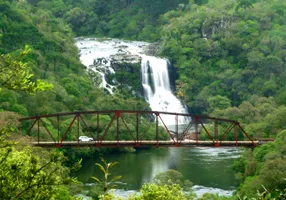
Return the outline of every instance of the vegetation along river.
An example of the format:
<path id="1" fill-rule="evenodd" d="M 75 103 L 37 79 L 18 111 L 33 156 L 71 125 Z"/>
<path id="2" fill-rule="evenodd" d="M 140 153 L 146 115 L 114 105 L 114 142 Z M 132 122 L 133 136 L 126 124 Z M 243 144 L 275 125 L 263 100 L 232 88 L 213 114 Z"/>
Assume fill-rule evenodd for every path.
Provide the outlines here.
<path id="1" fill-rule="evenodd" d="M 147 182 L 151 182 L 155 175 L 166 170 L 171 169 L 177 170 L 183 174 L 185 178 L 190 180 L 194 185 L 193 189 L 199 196 L 204 192 L 218 193 L 221 195 L 230 195 L 235 188 L 235 179 L 234 174 L 230 167 L 234 160 L 240 155 L 243 150 L 236 148 L 160 148 L 156 149 L 151 149 L 138 150 L 134 153 L 127 153 L 109 155 L 105 155 L 104 159 L 109 162 L 120 162 L 112 170 L 111 177 L 117 175 L 122 175 L 118 187 L 117 193 L 125 193 L 132 190 L 139 191 L 142 185 Z M 81 170 L 76 174 L 79 180 L 86 184 L 94 183 L 96 182 L 89 177 L 93 176 L 99 177 L 102 175 L 99 169 L 95 164 L 97 162 L 101 163 L 99 158 L 87 159 L 83 161 Z"/>

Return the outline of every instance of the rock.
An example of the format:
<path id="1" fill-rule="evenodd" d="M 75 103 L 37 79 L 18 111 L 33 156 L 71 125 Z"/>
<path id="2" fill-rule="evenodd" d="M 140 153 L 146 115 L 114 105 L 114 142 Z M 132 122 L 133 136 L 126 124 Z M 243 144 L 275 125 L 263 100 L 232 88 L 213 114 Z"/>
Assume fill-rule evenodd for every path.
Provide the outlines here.
<path id="1" fill-rule="evenodd" d="M 117 47 L 121 48 L 119 49 L 125 49 L 129 47 L 126 45 L 121 45 Z"/>
<path id="2" fill-rule="evenodd" d="M 128 88 L 128 90 L 133 92 L 136 94 L 140 94 L 141 89 L 142 91 L 141 79 L 139 78 L 141 74 L 140 72 L 141 66 L 141 62 L 142 58 L 140 56 L 129 53 L 126 49 L 121 49 L 118 54 L 112 55 L 111 55 L 109 60 L 110 62 L 110 68 L 114 70 L 114 73 L 108 73 L 105 72 L 107 83 L 111 84 L 120 85 L 120 87 L 124 86 Z M 99 67 L 96 68 L 99 69 Z"/>
<path id="3" fill-rule="evenodd" d="M 111 56 L 111 62 L 112 64 L 117 63 L 140 63 L 142 59 L 140 56 L 126 53 L 125 52 L 121 52 L 117 54 Z"/>
<path id="4" fill-rule="evenodd" d="M 156 56 L 157 52 L 158 52 L 158 48 L 160 44 L 159 42 L 154 42 L 156 43 L 151 43 L 150 45 L 144 46 L 144 54 L 152 56 Z"/>
<path id="5" fill-rule="evenodd" d="M 133 55 L 125 52 L 126 53 L 120 53 L 111 56 L 111 66 L 114 70 L 115 72 L 126 71 L 124 72 L 135 73 L 139 75 L 141 74 L 137 72 L 141 71 L 140 70 L 140 67 L 142 58 L 141 57 L 137 55 Z"/>

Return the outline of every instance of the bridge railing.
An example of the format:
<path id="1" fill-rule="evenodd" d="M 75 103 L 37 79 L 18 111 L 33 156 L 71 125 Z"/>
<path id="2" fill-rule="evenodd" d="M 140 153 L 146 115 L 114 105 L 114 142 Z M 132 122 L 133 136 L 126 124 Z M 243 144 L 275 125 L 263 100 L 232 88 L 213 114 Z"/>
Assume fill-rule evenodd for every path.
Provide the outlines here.
<path id="1" fill-rule="evenodd" d="M 64 143 L 76 141 L 78 145 L 82 143 L 77 139 L 83 135 L 87 136 L 93 139 L 92 145 L 95 147 L 104 147 L 107 141 L 113 141 L 114 146 L 121 146 L 128 143 L 136 147 L 145 146 L 142 144 L 153 143 L 158 147 L 164 141 L 173 146 L 181 146 L 188 141 L 198 145 L 202 141 L 208 141 L 212 146 L 217 147 L 222 146 L 225 141 L 230 141 L 237 146 L 241 145 L 241 141 L 247 141 L 253 148 L 256 144 L 243 129 L 237 121 L 220 118 L 182 113 L 175 113 L 151 111 L 115 110 L 105 110 L 103 111 L 89 111 L 62 113 L 44 115 L 22 118 L 20 120 L 27 135 L 31 136 L 32 142 L 39 144 L 52 143 L 57 147 L 62 147 Z"/>

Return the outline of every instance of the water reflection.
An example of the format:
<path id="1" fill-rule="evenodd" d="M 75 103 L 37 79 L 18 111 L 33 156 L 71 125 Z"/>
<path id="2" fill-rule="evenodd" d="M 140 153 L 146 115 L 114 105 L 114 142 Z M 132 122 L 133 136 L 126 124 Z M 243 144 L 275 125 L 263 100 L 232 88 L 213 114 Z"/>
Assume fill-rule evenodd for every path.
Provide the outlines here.
<path id="1" fill-rule="evenodd" d="M 243 150 L 236 148 L 157 148 L 159 149 L 143 150 L 139 150 L 135 153 L 106 155 L 104 158 L 107 162 L 113 162 L 117 161 L 120 163 L 114 167 L 111 176 L 120 175 L 124 176 L 120 180 L 124 189 L 139 190 L 143 184 L 143 183 L 150 182 L 154 176 L 169 169 L 173 169 L 180 172 L 188 179 L 196 185 L 207 187 L 218 188 L 226 190 L 233 190 L 235 185 L 234 173 L 230 170 L 230 166 L 236 157 L 237 158 Z M 94 182 L 89 178 L 92 176 L 103 177 L 99 170 L 93 163 L 100 162 L 100 158 L 94 159 L 84 160 L 82 169 L 76 174 L 79 180 L 85 183 Z"/>

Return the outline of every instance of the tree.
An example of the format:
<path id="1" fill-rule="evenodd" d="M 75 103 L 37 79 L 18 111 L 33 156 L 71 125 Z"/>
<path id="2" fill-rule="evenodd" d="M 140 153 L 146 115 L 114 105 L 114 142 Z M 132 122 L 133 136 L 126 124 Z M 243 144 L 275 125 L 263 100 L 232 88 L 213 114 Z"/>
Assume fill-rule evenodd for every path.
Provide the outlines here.
<path id="1" fill-rule="evenodd" d="M 161 186 L 154 184 L 144 184 L 141 189 L 140 191 L 140 195 L 135 195 L 129 198 L 129 200 L 187 200 L 187 195 L 184 194 L 181 187 L 177 184 L 169 185 L 159 185 Z M 190 198 L 188 199 L 192 199 L 194 198 Z"/>
<path id="2" fill-rule="evenodd" d="M 210 110 L 209 113 L 210 113 L 215 110 L 217 109 L 222 110 L 220 109 L 225 109 L 229 107 L 230 107 L 231 103 L 230 105 L 231 101 L 228 98 L 224 96 L 217 95 L 215 96 L 209 97 L 207 100 L 210 108 L 208 109 Z"/>
<path id="3" fill-rule="evenodd" d="M 70 10 L 66 13 L 66 18 L 67 22 L 71 25 L 72 29 L 77 32 L 80 32 L 81 27 L 84 25 L 87 20 L 87 13 L 86 13 L 81 9 L 77 7 L 74 8 Z"/>
<path id="4" fill-rule="evenodd" d="M 63 165 L 66 159 L 63 154 L 56 151 L 47 151 L 45 149 L 27 146 L 25 142 L 16 142 L 11 139 L 11 133 L 13 133 L 13 139 L 21 136 L 17 132 L 19 124 L 18 118 L 20 116 L 11 112 L 0 112 L 0 193 L 1 199 L 57 199 L 63 194 L 65 194 L 66 199 L 76 199 L 70 196 L 67 185 L 75 181 L 76 180 L 69 177 L 69 169 Z M 21 141 L 25 141 L 25 138 L 21 138 Z"/>
<path id="5" fill-rule="evenodd" d="M 16 145 L 17 143 L 12 140 L 6 140 L 12 132 L 14 139 L 17 133 L 18 118 L 16 114 L 7 112 L 1 112 L 0 119 L 0 139 L 1 143 L 0 150 L 0 193 L 1 199 L 54 199 L 58 197 L 63 193 L 68 194 L 68 189 L 65 184 L 75 181 L 68 176 L 69 170 L 63 164 L 65 158 L 62 153 L 54 151 L 50 152 L 40 148 L 36 149 L 29 146 L 22 147 L 23 145 Z M 33 77 L 28 68 L 28 64 L 21 61 L 31 50 L 27 45 L 18 58 L 13 57 L 8 54 L 0 54 L 0 83 L 1 89 L 3 88 L 11 90 L 23 91 L 30 94 L 34 94 L 37 92 L 52 88 L 52 85 L 39 80 L 34 81 Z M 14 105 L 14 109 L 18 110 L 23 108 L 17 106 Z M 67 199 L 72 199 L 72 196 L 66 195 Z"/>
<path id="6" fill-rule="evenodd" d="M 0 148 L 0 195 L 2 199 L 53 199 L 57 195 L 59 191 L 58 187 L 67 183 L 71 180 L 67 177 L 68 172 L 67 168 L 63 166 L 64 156 L 60 153 L 55 152 L 50 153 L 44 150 L 38 149 L 38 152 L 41 152 L 41 157 L 35 154 L 35 149 L 32 150 L 31 147 L 27 147 L 20 151 L 17 150 L 13 147 Z"/>
<path id="7" fill-rule="evenodd" d="M 239 0 L 238 4 L 235 9 L 236 9 L 236 11 L 240 9 L 240 8 L 244 9 L 244 10 L 249 8 L 253 8 L 253 6 L 251 2 L 251 0 Z"/>
<path id="8" fill-rule="evenodd" d="M 204 193 L 202 197 L 198 199 L 203 200 L 225 200 L 230 199 L 230 198 L 223 196 L 221 196 L 218 194 Z"/>
<path id="9" fill-rule="evenodd" d="M 1 199 L 52 199 L 64 192 L 68 192 L 66 184 L 76 181 L 68 177 L 69 169 L 63 165 L 65 158 L 62 153 L 54 151 L 49 152 L 41 148 L 34 148 L 18 143 L 6 139 L 10 137 L 11 132 L 15 138 L 17 127 L 19 125 L 18 118 L 19 116 L 10 112 L 1 112 L 0 119 L 0 143 L 1 141 L 0 150 L 0 193 Z M 70 195 L 67 199 L 72 199 Z"/>
<path id="10" fill-rule="evenodd" d="M 239 196 L 255 197 L 257 199 L 284 199 L 279 197 L 285 197 L 286 180 L 285 182 L 286 172 L 286 162 L 285 157 L 286 147 L 285 143 L 286 133 L 285 131 L 281 131 L 278 135 L 276 141 L 268 143 L 256 148 L 253 152 L 247 150 L 244 155 L 236 161 L 233 166 L 235 170 L 240 173 L 240 179 L 244 181 L 239 188 L 237 192 Z"/>
<path id="11" fill-rule="evenodd" d="M 7 54 L 3 54 L 1 55 L 0 56 L 0 88 L 6 88 L 12 90 L 24 91 L 30 93 L 30 94 L 34 94 L 39 91 L 42 91 L 47 89 L 51 89 L 53 86 L 50 84 L 45 83 L 44 81 L 38 80 L 35 82 L 32 80 L 33 74 L 31 74 L 28 68 L 27 63 L 24 63 L 20 61 L 15 60 L 11 55 Z M 31 50 L 28 46 L 25 46 L 25 49 L 21 52 L 20 57 L 22 58 L 28 54 Z"/>
<path id="12" fill-rule="evenodd" d="M 286 181 L 284 180 L 286 177 L 286 159 L 280 158 L 276 158 L 276 159 L 265 162 L 264 166 L 261 170 L 259 176 L 259 177 L 261 180 L 263 185 L 270 191 L 275 191 L 275 189 L 282 189 L 286 188 Z"/>
<path id="13" fill-rule="evenodd" d="M 163 185 L 172 185 L 177 184 L 183 189 L 186 191 L 190 191 L 192 190 L 191 188 L 193 184 L 188 179 L 184 179 L 183 175 L 179 172 L 171 169 L 164 172 L 158 174 L 153 178 L 153 182 L 158 185 L 160 186 Z"/>

